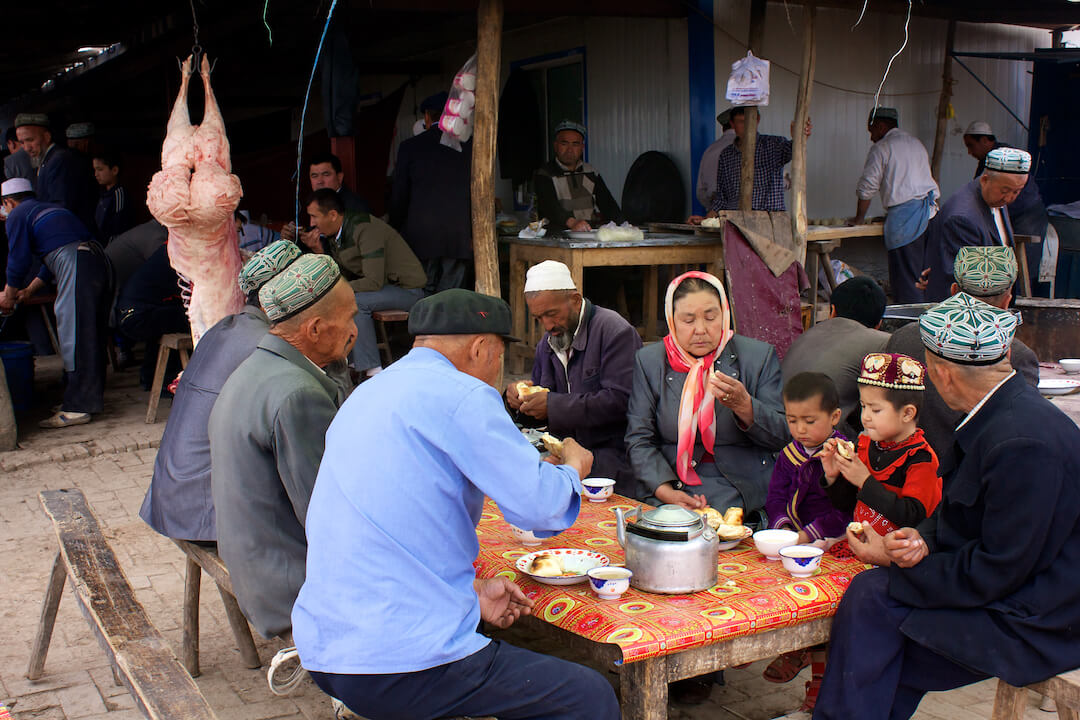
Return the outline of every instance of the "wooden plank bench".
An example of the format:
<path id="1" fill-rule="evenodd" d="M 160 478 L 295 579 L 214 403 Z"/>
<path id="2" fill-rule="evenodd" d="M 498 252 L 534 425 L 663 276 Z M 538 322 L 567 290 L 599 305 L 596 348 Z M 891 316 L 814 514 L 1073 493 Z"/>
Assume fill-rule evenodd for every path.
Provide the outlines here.
<path id="1" fill-rule="evenodd" d="M 34 642 L 27 677 L 36 681 L 42 674 L 60 600 L 66 578 L 70 577 L 75 597 L 82 612 L 114 668 L 114 677 L 125 685 L 144 716 L 153 720 L 216 720 L 216 716 L 199 689 L 172 652 L 163 636 L 150 621 L 134 594 L 81 491 L 71 489 L 41 492 L 39 496 L 44 510 L 53 522 L 59 546 L 44 600 L 39 628 Z"/>
<path id="2" fill-rule="evenodd" d="M 992 720 L 1019 720 L 1023 718 L 1027 702 L 1028 690 L 1033 690 L 1056 702 L 1059 720 L 1078 720 L 1080 716 L 1080 669 L 1076 669 L 1041 682 L 1024 687 L 1015 687 L 999 679 L 992 716 Z"/>
<path id="3" fill-rule="evenodd" d="M 228 620 L 246 667 L 254 669 L 262 666 L 247 620 L 239 607 L 233 591 L 228 571 L 215 549 L 183 540 L 172 540 L 187 556 L 183 618 L 183 664 L 192 677 L 198 677 L 200 673 L 199 662 L 199 608 L 202 572 L 206 572 L 214 581 L 221 597 Z"/>

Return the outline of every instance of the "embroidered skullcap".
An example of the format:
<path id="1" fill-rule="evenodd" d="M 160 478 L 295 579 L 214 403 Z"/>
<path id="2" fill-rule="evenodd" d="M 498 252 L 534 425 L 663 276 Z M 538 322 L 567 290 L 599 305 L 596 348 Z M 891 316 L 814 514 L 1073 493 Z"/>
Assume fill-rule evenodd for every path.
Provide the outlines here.
<path id="1" fill-rule="evenodd" d="M 1028 152 L 1016 148 L 1001 147 L 991 150 L 986 156 L 984 169 L 1013 174 L 1029 174 L 1031 162 L 1031 156 Z"/>
<path id="2" fill-rule="evenodd" d="M 584 140 L 587 134 L 585 126 L 579 123 L 567 119 L 562 121 L 555 127 L 554 134 L 556 137 L 562 130 L 571 130 L 579 133 Z"/>
<path id="3" fill-rule="evenodd" d="M 29 180 L 25 178 L 12 178 L 0 184 L 0 197 L 5 198 L 14 195 L 27 192 L 33 192 L 33 188 Z"/>
<path id="4" fill-rule="evenodd" d="M 527 271 L 524 291 L 527 293 L 551 290 L 573 290 L 577 289 L 567 266 L 559 261 L 547 260 L 533 266 Z"/>
<path id="5" fill-rule="evenodd" d="M 15 116 L 14 125 L 17 128 L 25 126 L 39 126 L 47 128 L 49 125 L 49 118 L 47 114 L 41 113 L 20 113 Z"/>
<path id="6" fill-rule="evenodd" d="M 84 122 L 74 123 L 68 126 L 65 132 L 65 137 L 69 139 L 78 139 L 92 137 L 95 133 L 95 127 L 92 123 Z"/>
<path id="7" fill-rule="evenodd" d="M 256 252 L 244 265 L 238 277 L 239 286 L 242 293 L 246 296 L 258 289 L 283 270 L 302 254 L 295 243 L 287 240 L 277 240 Z"/>
<path id="8" fill-rule="evenodd" d="M 263 285 L 259 292 L 260 303 L 270 322 L 275 323 L 288 319 L 313 305 L 329 293 L 340 277 L 340 270 L 336 262 L 328 255 L 311 253 L 303 255 Z"/>
<path id="9" fill-rule="evenodd" d="M 1020 319 L 1018 315 L 992 306 L 973 297 L 964 292 L 960 292 L 932 308 L 919 317 L 919 324 L 921 339 L 928 352 L 955 363 L 971 365 L 989 365 L 1000 361 L 1008 352 Z"/>
<path id="10" fill-rule="evenodd" d="M 1014 249 L 1003 246 L 965 246 L 960 248 L 954 260 L 953 271 L 954 277 L 961 290 L 975 297 L 989 297 L 1003 294 L 1012 287 L 1017 277 L 1018 268 Z"/>
<path id="11" fill-rule="evenodd" d="M 874 122 L 875 119 L 892 120 L 898 124 L 899 118 L 897 109 L 889 107 L 879 106 L 871 110 L 867 121 L 868 125 Z"/>
<path id="12" fill-rule="evenodd" d="M 907 355 L 896 353 L 871 353 L 864 357 L 857 383 L 899 390 L 925 390 L 925 367 L 921 362 Z"/>
<path id="13" fill-rule="evenodd" d="M 972 121 L 963 133 L 965 135 L 980 135 L 993 136 L 994 134 L 989 123 L 982 121 Z"/>

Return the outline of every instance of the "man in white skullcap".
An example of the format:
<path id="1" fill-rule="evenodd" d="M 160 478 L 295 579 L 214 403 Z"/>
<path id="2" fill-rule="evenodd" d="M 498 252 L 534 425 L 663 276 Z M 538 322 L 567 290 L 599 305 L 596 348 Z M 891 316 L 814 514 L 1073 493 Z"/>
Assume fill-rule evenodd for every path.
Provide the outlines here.
<path id="1" fill-rule="evenodd" d="M 535 392 L 522 397 L 516 382 L 506 388 L 506 399 L 511 409 L 527 424 L 546 424 L 550 433 L 560 437 L 569 436 L 594 453 L 593 475 L 616 479 L 616 492 L 633 497 L 637 491 L 625 453 L 624 437 L 626 429 L 628 397 L 631 389 L 634 355 L 643 344 L 636 330 L 618 313 L 595 305 L 583 297 L 565 264 L 549 260 L 531 267 L 526 274 L 525 299 L 531 315 L 543 325 L 545 333 L 537 346 L 530 385 L 546 388 L 548 392 Z"/>
<path id="2" fill-rule="evenodd" d="M 929 269 L 925 298 L 926 302 L 939 302 L 949 297 L 953 276 L 953 262 L 959 248 L 966 246 L 1001 246 L 1014 247 L 1012 226 L 1006 206 L 1015 201 L 1027 183 L 1032 158 L 1026 151 L 1005 147 L 990 150 L 985 159 L 985 170 L 975 179 L 955 192 L 944 204 L 928 226 L 925 237 L 924 267 Z"/>

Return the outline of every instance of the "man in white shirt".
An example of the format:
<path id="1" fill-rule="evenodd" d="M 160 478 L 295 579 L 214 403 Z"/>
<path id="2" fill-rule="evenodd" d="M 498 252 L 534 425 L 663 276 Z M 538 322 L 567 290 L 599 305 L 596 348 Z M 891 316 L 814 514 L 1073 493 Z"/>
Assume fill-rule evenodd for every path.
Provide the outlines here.
<path id="1" fill-rule="evenodd" d="M 884 238 L 888 252 L 891 292 L 895 303 L 915 303 L 923 301 L 922 292 L 916 285 L 923 268 L 923 236 L 928 222 L 937 212 L 937 198 L 941 192 L 931 174 L 927 152 L 921 141 L 898 127 L 898 112 L 893 108 L 875 107 L 868 118 L 868 129 L 873 144 L 868 153 L 863 172 L 857 184 L 857 210 L 851 224 L 862 224 L 874 195 L 880 193 L 882 204 L 886 211 Z"/>
<path id="2" fill-rule="evenodd" d="M 721 125 L 723 132 L 721 136 L 705 150 L 701 158 L 696 186 L 696 197 L 700 204 L 707 210 L 711 209 L 713 197 L 717 189 L 717 173 L 720 153 L 734 142 L 736 135 L 731 123 L 730 108 L 717 115 L 717 122 Z"/>
<path id="3" fill-rule="evenodd" d="M 925 298 L 926 302 L 939 302 L 950 296 L 953 273 L 953 261 L 960 247 L 998 245 L 1013 246 L 1011 221 L 1004 207 L 1015 200 L 1026 184 L 1031 161 L 1030 154 L 1023 150 L 1001 147 L 988 152 L 985 161 L 986 168 L 980 176 L 960 189 L 944 203 L 941 211 L 929 225 L 925 235 L 924 267 L 929 269 Z"/>

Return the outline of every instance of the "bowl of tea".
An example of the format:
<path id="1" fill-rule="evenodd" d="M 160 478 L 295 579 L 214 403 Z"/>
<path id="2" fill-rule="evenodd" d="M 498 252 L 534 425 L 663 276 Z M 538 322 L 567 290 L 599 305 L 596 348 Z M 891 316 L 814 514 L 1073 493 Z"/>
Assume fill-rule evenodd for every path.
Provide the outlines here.
<path id="1" fill-rule="evenodd" d="M 617 599 L 628 590 L 633 573 L 629 569 L 619 566 L 594 567 L 587 572 L 589 583 L 592 588 L 601 599 Z"/>

